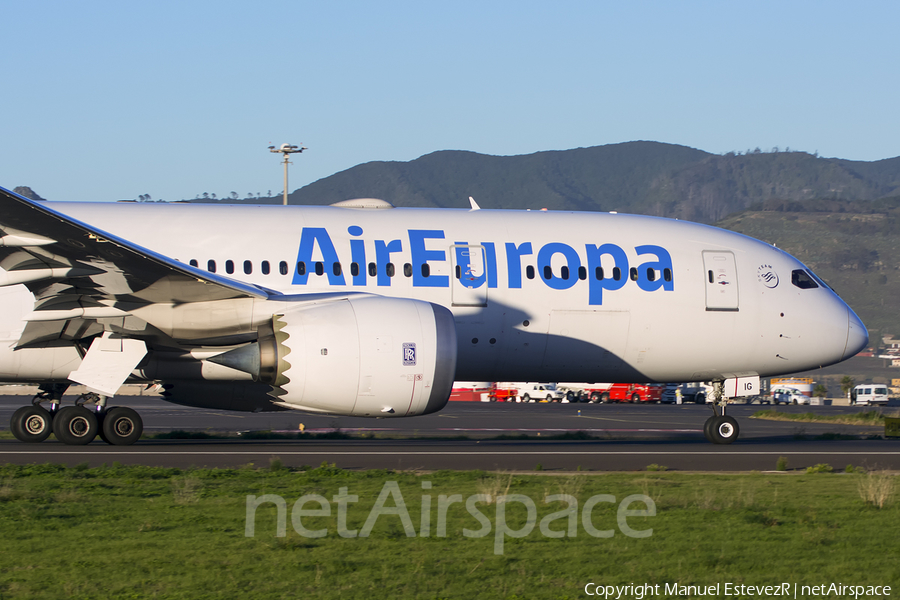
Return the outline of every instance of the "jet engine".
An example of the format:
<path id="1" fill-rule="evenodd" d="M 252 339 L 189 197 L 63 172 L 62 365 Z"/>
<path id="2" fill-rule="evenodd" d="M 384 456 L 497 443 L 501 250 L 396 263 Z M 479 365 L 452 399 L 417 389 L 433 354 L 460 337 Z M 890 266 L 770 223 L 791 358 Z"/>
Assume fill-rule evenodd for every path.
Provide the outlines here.
<path id="1" fill-rule="evenodd" d="M 258 410 L 268 403 L 275 409 L 282 408 L 334 414 L 372 417 L 411 416 L 436 412 L 445 406 L 450 395 L 455 374 L 457 345 L 454 319 L 448 309 L 423 301 L 360 295 L 313 303 L 288 304 L 260 329 L 258 340 L 204 360 L 210 363 L 248 374 L 254 383 L 235 381 L 232 386 L 242 388 L 239 400 L 229 393 L 231 407 Z M 167 400 L 181 404 L 215 406 L 214 398 L 197 398 L 206 383 L 169 381 L 165 386 Z"/>

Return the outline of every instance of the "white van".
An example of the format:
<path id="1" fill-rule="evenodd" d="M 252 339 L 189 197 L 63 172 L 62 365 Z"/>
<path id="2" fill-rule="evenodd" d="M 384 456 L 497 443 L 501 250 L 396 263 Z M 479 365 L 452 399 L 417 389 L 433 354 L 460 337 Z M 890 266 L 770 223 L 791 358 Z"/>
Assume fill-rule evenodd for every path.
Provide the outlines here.
<path id="1" fill-rule="evenodd" d="M 865 384 L 856 386 L 851 392 L 851 404 L 867 405 L 880 404 L 885 404 L 889 401 L 887 387 L 883 384 Z"/>

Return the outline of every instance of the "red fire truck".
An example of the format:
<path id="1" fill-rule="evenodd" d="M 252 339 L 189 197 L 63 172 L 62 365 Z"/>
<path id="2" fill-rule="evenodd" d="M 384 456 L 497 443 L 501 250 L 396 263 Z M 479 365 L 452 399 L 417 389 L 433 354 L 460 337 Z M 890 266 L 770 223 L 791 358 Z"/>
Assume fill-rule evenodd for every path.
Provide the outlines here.
<path id="1" fill-rule="evenodd" d="M 660 402 L 662 394 L 665 389 L 665 384 L 624 384 L 620 383 L 606 384 L 584 384 L 580 385 L 560 384 L 560 386 L 577 392 L 581 399 L 593 403 L 628 402 Z"/>

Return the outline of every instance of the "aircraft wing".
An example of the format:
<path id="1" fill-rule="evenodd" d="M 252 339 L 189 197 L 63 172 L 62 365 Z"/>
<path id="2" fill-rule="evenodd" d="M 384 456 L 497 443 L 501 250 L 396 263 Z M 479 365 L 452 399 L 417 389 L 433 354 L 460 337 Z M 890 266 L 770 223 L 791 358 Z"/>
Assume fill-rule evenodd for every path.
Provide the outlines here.
<path id="1" fill-rule="evenodd" d="M 149 250 L 83 223 L 0 187 L 0 266 L 6 273 L 0 273 L 0 285 L 25 284 L 37 298 L 36 310 L 65 310 L 69 307 L 92 308 L 94 313 L 103 314 L 103 307 L 113 307 L 118 303 L 125 303 L 131 306 L 158 303 L 182 304 L 192 302 L 244 298 L 268 298 L 278 293 L 200 270 Z"/>

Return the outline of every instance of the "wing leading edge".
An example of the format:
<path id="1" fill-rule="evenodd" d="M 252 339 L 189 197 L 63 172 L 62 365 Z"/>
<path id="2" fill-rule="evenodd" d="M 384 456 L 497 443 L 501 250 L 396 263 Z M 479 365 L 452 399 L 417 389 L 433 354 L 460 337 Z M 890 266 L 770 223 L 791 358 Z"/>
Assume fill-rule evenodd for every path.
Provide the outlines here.
<path id="1" fill-rule="evenodd" d="M 243 298 L 265 299 L 278 293 L 194 268 L 76 220 L 0 187 L 0 266 L 5 270 L 0 285 L 23 283 L 34 293 L 38 302 L 37 310 L 51 299 L 74 295 L 102 306 L 113 306 L 118 303 L 137 304 L 168 303 L 178 304 L 191 302 Z"/>
<path id="2" fill-rule="evenodd" d="M 244 302 L 279 297 L 278 293 L 194 268 L 81 222 L 0 187 L 0 287 L 24 284 L 35 296 L 35 305 L 17 345 L 21 347 L 52 343 L 56 340 L 86 340 L 108 330 L 98 319 L 122 319 L 133 314 L 150 310 L 156 305 L 176 307 L 203 302 L 231 301 Z"/>

